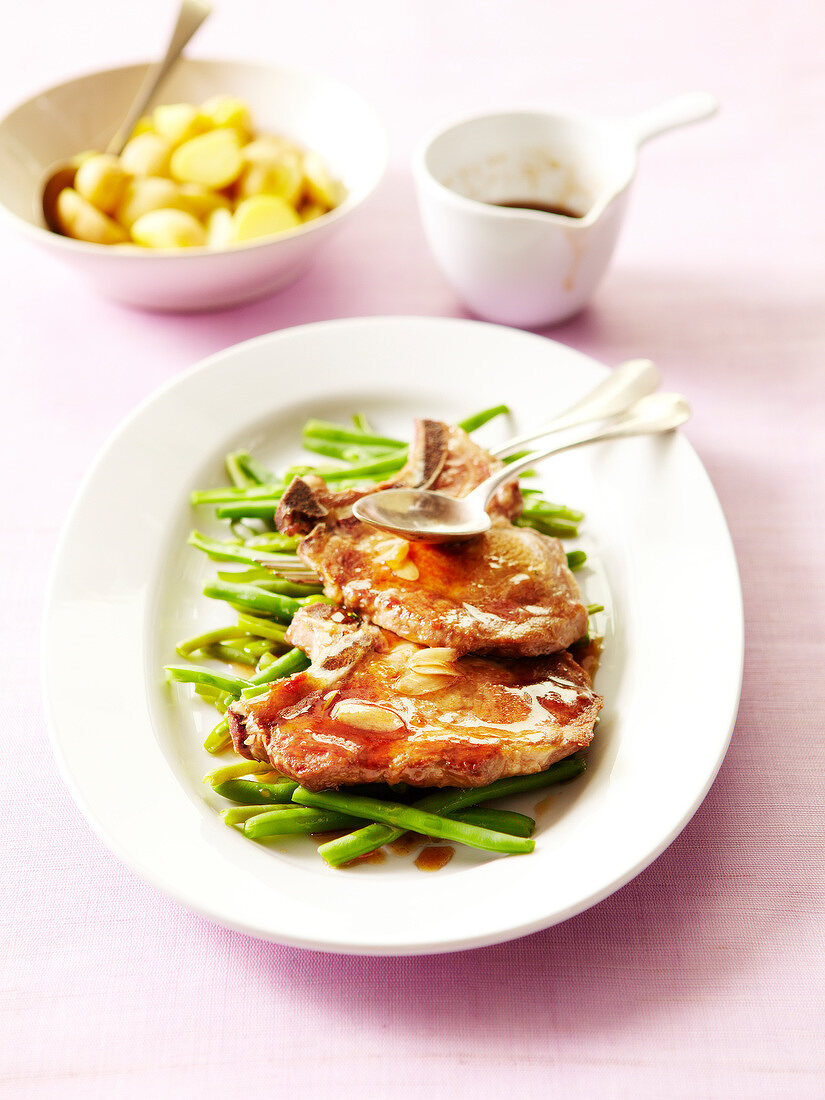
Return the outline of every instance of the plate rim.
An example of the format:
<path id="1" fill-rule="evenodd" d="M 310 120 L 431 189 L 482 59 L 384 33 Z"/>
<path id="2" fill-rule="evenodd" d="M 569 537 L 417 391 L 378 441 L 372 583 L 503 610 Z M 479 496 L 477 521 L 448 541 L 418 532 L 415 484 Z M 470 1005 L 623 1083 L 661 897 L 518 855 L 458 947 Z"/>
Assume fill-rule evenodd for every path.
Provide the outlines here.
<path id="1" fill-rule="evenodd" d="M 744 612 L 738 563 L 724 511 L 706 469 L 688 439 L 682 438 L 718 509 L 735 586 L 735 616 L 726 626 L 735 627 L 738 673 L 733 687 L 727 732 L 719 742 L 718 756 L 705 782 L 678 823 L 630 867 L 597 890 L 559 911 L 459 941 L 394 944 L 354 944 L 343 939 L 326 941 L 267 930 L 216 912 L 206 904 L 200 904 L 184 891 L 176 891 L 155 869 L 112 837 L 87 802 L 71 770 L 58 732 L 59 721 L 49 689 L 49 628 L 60 569 L 72 531 L 74 519 L 101 464 L 144 413 L 193 376 L 208 371 L 244 349 L 277 341 L 281 336 L 321 329 L 381 326 L 400 324 L 492 329 L 562 348 L 564 354 L 579 358 L 603 370 L 607 369 L 591 356 L 547 337 L 502 325 L 459 318 L 397 314 L 345 318 L 306 323 L 264 333 L 214 352 L 172 376 L 141 400 L 109 434 L 82 479 L 64 519 L 49 572 L 42 617 L 41 651 L 41 687 L 51 747 L 64 783 L 93 832 L 127 866 L 154 887 L 196 913 L 220 925 L 269 942 L 329 953 L 371 956 L 407 956 L 445 953 L 493 945 L 543 930 L 574 917 L 613 894 L 654 862 L 687 826 L 706 797 L 726 756 L 738 715 L 744 664 Z"/>

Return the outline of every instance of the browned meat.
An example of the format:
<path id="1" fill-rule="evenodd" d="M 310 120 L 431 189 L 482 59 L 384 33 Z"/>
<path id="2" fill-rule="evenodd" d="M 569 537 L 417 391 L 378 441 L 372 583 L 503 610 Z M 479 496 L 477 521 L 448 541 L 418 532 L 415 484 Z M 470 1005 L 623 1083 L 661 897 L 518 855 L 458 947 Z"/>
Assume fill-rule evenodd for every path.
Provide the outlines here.
<path id="1" fill-rule="evenodd" d="M 308 533 L 320 521 L 330 526 L 351 517 L 351 505 L 367 493 L 398 486 L 434 489 L 459 498 L 465 496 L 492 473 L 501 468 L 502 463 L 478 445 L 460 428 L 437 421 L 417 420 L 408 462 L 394 478 L 367 490 L 352 489 L 336 493 L 330 492 L 320 478 L 311 475 L 293 480 L 282 497 L 276 516 L 279 531 L 291 535 Z M 510 519 L 521 510 L 522 502 L 517 483 L 513 482 L 499 491 L 488 509 L 492 515 Z"/>
<path id="2" fill-rule="evenodd" d="M 440 544 L 407 543 L 352 520 L 331 529 L 320 525 L 300 543 L 299 555 L 323 580 L 326 594 L 401 637 L 428 646 L 450 646 L 462 653 L 471 652 L 515 656 L 541 655 L 567 648 L 586 632 L 587 614 L 559 541 L 530 530 L 499 522 L 483 535 L 466 543 Z"/>
<path id="3" fill-rule="evenodd" d="M 297 550 L 300 557 L 323 581 L 326 594 L 404 638 L 423 645 L 510 656 L 533 656 L 565 649 L 585 633 L 587 617 L 578 588 L 559 541 L 507 522 L 522 506 L 516 485 L 504 488 L 495 502 L 492 530 L 469 542 L 439 545 L 412 543 L 380 533 L 351 516 L 351 505 L 365 492 L 330 493 L 318 478 L 296 479 L 285 493 L 278 512 L 278 527 L 287 533 L 308 532 Z M 457 428 L 431 421 L 418 421 L 411 459 L 392 484 L 422 483 L 455 496 L 464 496 L 501 464 Z"/>
<path id="4" fill-rule="evenodd" d="M 584 670 L 566 653 L 502 663 L 475 656 L 458 658 L 452 650 L 421 648 L 327 605 L 311 605 L 296 614 L 287 639 L 307 650 L 313 662 L 308 670 L 273 684 L 265 696 L 233 703 L 228 713 L 235 748 L 244 757 L 270 761 L 276 769 L 314 790 L 366 782 L 406 782 L 415 786 L 479 787 L 504 776 L 538 772 L 590 743 L 601 702 Z"/>

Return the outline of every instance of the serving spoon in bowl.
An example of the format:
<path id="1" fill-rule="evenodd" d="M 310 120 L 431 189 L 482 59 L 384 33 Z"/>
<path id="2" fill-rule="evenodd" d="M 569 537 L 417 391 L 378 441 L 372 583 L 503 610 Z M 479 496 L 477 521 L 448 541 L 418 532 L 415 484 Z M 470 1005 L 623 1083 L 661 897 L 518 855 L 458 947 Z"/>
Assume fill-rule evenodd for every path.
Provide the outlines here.
<path id="1" fill-rule="evenodd" d="M 119 156 L 130 138 L 135 125 L 146 109 L 159 87 L 181 55 L 184 48 L 211 12 L 211 6 L 203 0 L 182 0 L 178 16 L 163 57 L 149 68 L 126 115 L 104 150 L 108 154 Z M 43 217 L 48 228 L 57 233 L 63 233 L 57 213 L 57 199 L 64 189 L 73 187 L 79 164 L 71 160 L 51 165 L 44 178 L 41 201 Z"/>
<path id="2" fill-rule="evenodd" d="M 584 430 L 545 450 L 532 453 L 494 473 L 463 498 L 453 498 L 442 493 L 424 489 L 393 488 L 366 495 L 353 505 L 353 514 L 361 521 L 406 540 L 434 543 L 467 540 L 485 532 L 491 525 L 491 518 L 486 509 L 496 492 L 538 461 L 574 448 L 621 437 L 669 432 L 687 420 L 692 412 L 685 398 L 677 394 L 652 394 L 642 398 L 625 413 L 601 428 Z"/>

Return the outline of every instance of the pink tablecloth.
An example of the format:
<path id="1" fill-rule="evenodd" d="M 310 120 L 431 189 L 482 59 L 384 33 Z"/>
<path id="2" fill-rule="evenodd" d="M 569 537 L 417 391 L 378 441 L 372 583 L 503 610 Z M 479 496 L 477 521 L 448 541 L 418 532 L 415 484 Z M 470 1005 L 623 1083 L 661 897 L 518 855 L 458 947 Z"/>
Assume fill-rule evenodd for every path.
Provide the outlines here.
<path id="1" fill-rule="evenodd" d="M 103 302 L 3 227 L 0 281 L 3 345 L 2 731 L 2 998 L 0 1092 L 10 1096 L 363 1096 L 365 1089 L 382 1096 L 822 1097 L 823 1077 L 823 543 L 825 209 L 822 172 L 825 20 L 817 0 L 640 0 L 482 5 L 465 0 L 301 6 L 226 0 L 198 40 L 194 53 L 281 58 L 325 69 L 355 85 L 381 108 L 392 140 L 392 169 L 376 198 L 312 273 L 279 297 L 229 313 L 200 317 L 142 316 Z M 257 942 L 196 917 L 146 886 L 92 835 L 56 774 L 48 748 L 38 680 L 38 623 L 44 580 L 58 530 L 82 475 L 110 430 L 152 389 L 207 353 L 274 328 L 332 317 L 382 313 L 462 314 L 427 253 L 412 205 L 408 158 L 419 133 L 447 117 L 480 106 L 546 101 L 619 114 L 693 87 L 713 90 L 725 104 L 720 118 L 646 149 L 629 222 L 614 266 L 591 309 L 551 335 L 611 363 L 639 354 L 658 360 L 669 387 L 686 391 L 697 412 L 687 431 L 714 479 L 732 529 L 744 584 L 748 646 L 742 707 L 729 756 L 704 806 L 670 849 L 638 879 L 592 910 L 556 928 L 510 944 L 444 957 L 399 960 L 332 957 Z M 164 0 L 120 7 L 94 0 L 17 5 L 0 44 L 0 106 L 72 72 L 148 54 L 169 14 Z"/>

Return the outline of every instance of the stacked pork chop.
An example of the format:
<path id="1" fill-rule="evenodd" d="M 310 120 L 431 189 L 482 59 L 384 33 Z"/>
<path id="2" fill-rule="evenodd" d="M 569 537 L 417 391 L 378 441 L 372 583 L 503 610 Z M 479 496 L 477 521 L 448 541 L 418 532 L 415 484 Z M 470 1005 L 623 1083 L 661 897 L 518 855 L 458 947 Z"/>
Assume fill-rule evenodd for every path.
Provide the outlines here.
<path id="1" fill-rule="evenodd" d="M 480 787 L 505 776 L 538 772 L 590 743 L 601 703 L 586 672 L 565 650 L 586 632 L 587 614 L 559 541 L 511 523 L 523 504 L 515 482 L 501 490 L 489 508 L 494 520 L 488 532 L 468 542 L 445 544 L 407 543 L 360 522 L 351 513 L 352 504 L 366 491 L 330 493 L 320 478 L 296 478 L 285 493 L 276 517 L 280 531 L 304 535 L 297 552 L 339 606 L 316 604 L 300 610 L 287 632 L 287 640 L 306 651 L 312 662 L 308 670 L 273 684 L 265 696 L 233 704 L 228 714 L 236 751 L 248 758 L 263 760 L 312 789 L 377 781 L 425 786 Z M 417 422 L 409 463 L 390 484 L 431 488 L 461 498 L 502 465 L 458 428 L 428 420 Z"/>

